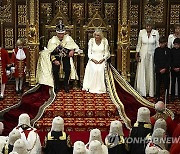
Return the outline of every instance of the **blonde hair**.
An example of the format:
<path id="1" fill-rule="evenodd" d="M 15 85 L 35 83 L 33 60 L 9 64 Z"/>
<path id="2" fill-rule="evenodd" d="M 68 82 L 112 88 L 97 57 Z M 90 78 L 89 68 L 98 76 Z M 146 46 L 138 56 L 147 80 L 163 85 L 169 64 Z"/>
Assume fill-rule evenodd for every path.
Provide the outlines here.
<path id="1" fill-rule="evenodd" d="M 101 29 L 100 28 L 96 28 L 93 34 L 93 36 L 94 38 L 96 34 L 99 34 L 102 40 L 104 37 L 104 35 Z"/>

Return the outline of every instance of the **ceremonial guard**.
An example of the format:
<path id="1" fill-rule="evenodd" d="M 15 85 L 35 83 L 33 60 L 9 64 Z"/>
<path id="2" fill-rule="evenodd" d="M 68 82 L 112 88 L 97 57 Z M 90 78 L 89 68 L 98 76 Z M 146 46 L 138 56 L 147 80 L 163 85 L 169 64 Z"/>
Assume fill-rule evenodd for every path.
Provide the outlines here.
<path id="1" fill-rule="evenodd" d="M 22 39 L 18 39 L 17 42 L 17 46 L 14 50 L 15 58 L 15 71 L 14 75 L 16 82 L 16 93 L 22 93 L 22 91 L 23 81 L 25 77 L 26 67 L 27 50 L 27 49 L 23 47 L 24 45 L 24 40 Z"/>

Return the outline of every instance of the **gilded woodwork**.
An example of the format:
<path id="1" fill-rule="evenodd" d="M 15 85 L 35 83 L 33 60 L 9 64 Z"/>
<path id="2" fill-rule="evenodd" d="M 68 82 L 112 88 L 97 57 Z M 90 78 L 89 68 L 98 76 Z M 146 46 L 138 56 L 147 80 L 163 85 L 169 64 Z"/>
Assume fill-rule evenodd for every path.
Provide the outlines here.
<path id="1" fill-rule="evenodd" d="M 130 5 L 130 11 L 129 15 L 130 21 L 130 25 L 138 25 L 139 23 L 138 24 L 139 14 L 139 6 L 137 5 Z"/>
<path id="2" fill-rule="evenodd" d="M 157 5 L 153 5 L 150 3 L 146 3 L 146 5 L 144 7 L 144 12 L 143 10 L 144 14 L 144 20 L 145 20 L 150 17 L 154 20 L 155 23 L 163 23 L 164 21 L 164 15 L 166 15 L 164 11 L 165 4 L 164 0 L 159 0 L 159 5 L 157 2 Z"/>
<path id="3" fill-rule="evenodd" d="M 18 38 L 26 38 L 26 28 L 18 28 Z"/>
<path id="4" fill-rule="evenodd" d="M 76 21 L 79 25 L 80 23 L 80 22 L 84 17 L 84 3 L 72 3 L 72 10 L 73 16 L 72 16 Z"/>
<path id="5" fill-rule="evenodd" d="M 180 4 L 175 4 L 177 5 L 171 5 L 170 8 L 170 24 L 180 23 Z"/>
<path id="6" fill-rule="evenodd" d="M 92 3 L 88 3 L 88 10 L 89 18 L 92 18 L 96 12 L 99 12 L 100 13 L 102 9 L 102 5 L 101 1 L 97 0 L 96 1 Z"/>
<path id="7" fill-rule="evenodd" d="M 109 23 L 113 20 L 117 19 L 116 18 L 116 3 L 104 3 L 105 11 L 105 17 Z"/>
<path id="8" fill-rule="evenodd" d="M 12 22 L 12 0 L 6 0 L 6 4 L 0 7 L 0 20 L 3 20 L 3 22 Z"/>
<path id="9" fill-rule="evenodd" d="M 121 9 L 121 11 L 119 10 L 118 13 L 118 38 L 117 45 L 118 43 L 117 56 L 117 68 L 119 72 L 120 70 L 122 77 L 129 81 L 130 81 L 130 26 L 128 18 L 128 0 L 124 0 L 120 1 L 120 0 L 118 2 L 118 9 L 120 9 Z"/>
<path id="10" fill-rule="evenodd" d="M 60 8 L 61 12 L 63 12 L 67 17 L 69 12 L 68 13 L 69 9 L 68 11 L 68 3 L 67 3 L 62 0 L 56 0 L 55 3 L 56 10 L 59 10 Z"/>
<path id="11" fill-rule="evenodd" d="M 5 43 L 5 48 L 9 49 L 10 47 L 10 49 L 13 48 L 14 42 L 14 32 L 13 28 L 5 28 L 5 33 L 4 37 Z"/>
<path id="12" fill-rule="evenodd" d="M 18 10 L 17 8 L 18 12 L 18 25 L 26 25 L 27 17 L 27 6 L 25 5 L 18 5 Z"/>
<path id="13" fill-rule="evenodd" d="M 130 35 L 130 48 L 134 48 L 135 49 L 137 44 L 138 38 L 138 28 L 132 28 L 131 26 Z"/>
<path id="14" fill-rule="evenodd" d="M 36 66 L 38 57 L 39 47 L 39 0 L 29 0 L 31 1 L 27 1 L 27 5 L 29 17 L 27 20 L 26 29 L 26 34 L 28 43 L 27 44 L 29 52 L 30 66 L 28 74 L 29 78 L 28 80 L 30 85 L 30 86 L 34 86 L 36 83 Z"/>
<path id="15" fill-rule="evenodd" d="M 44 20 L 43 21 L 45 24 L 49 24 L 52 18 L 52 3 L 41 3 L 40 8 L 41 6 L 41 13 L 40 11 L 41 15 L 41 16 Z"/>

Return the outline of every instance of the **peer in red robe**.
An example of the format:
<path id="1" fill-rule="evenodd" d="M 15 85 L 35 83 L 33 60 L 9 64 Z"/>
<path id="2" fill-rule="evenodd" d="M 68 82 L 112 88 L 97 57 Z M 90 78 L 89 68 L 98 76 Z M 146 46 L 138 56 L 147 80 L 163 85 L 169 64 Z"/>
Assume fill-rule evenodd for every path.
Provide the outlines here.
<path id="1" fill-rule="evenodd" d="M 155 105 L 156 114 L 150 118 L 152 126 L 154 126 L 154 125 L 157 119 L 158 120 L 160 118 L 162 118 L 166 121 L 167 125 L 167 132 L 169 136 L 173 136 L 172 135 L 176 127 L 177 123 L 174 121 L 173 121 L 171 117 L 165 113 L 165 105 L 162 101 L 158 101 Z"/>
<path id="2" fill-rule="evenodd" d="M 27 50 L 26 48 L 23 48 L 24 42 L 22 39 L 18 39 L 17 44 L 17 48 L 14 49 L 15 59 L 15 71 L 14 75 L 16 82 L 16 93 L 21 93 L 22 91 L 23 81 L 25 77 L 26 62 L 26 58 Z"/>
<path id="3" fill-rule="evenodd" d="M 6 68 L 9 63 L 9 59 L 7 50 L 4 50 L 6 49 L 0 47 L 0 72 L 1 86 L 1 90 L 0 99 L 1 101 L 4 97 L 5 85 L 7 83 L 8 79 L 6 73 Z"/>

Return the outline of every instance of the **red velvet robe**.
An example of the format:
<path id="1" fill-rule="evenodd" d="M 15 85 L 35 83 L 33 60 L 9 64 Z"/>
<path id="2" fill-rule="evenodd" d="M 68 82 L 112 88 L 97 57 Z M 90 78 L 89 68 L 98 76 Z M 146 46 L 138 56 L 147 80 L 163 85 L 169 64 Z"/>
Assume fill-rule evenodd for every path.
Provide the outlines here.
<path id="1" fill-rule="evenodd" d="M 172 137 L 177 139 L 178 142 L 176 142 L 172 143 L 170 150 L 170 154 L 180 154 L 180 124 L 178 124 L 174 132 Z"/>
<path id="2" fill-rule="evenodd" d="M 8 80 L 6 73 L 6 68 L 8 63 L 9 65 L 9 58 L 7 50 L 6 50 L 3 48 L 1 48 L 0 51 L 0 75 L 2 79 L 2 84 L 6 83 Z"/>
<path id="3" fill-rule="evenodd" d="M 26 64 L 26 58 L 23 60 L 19 60 L 15 58 L 15 71 L 14 76 L 15 78 L 24 77 L 25 77 L 25 72 L 24 71 Z M 14 49 L 15 53 L 15 57 L 16 57 L 17 51 L 18 53 L 18 48 L 16 48 Z M 27 49 L 25 48 L 23 48 L 23 49 L 26 55 L 27 52 Z"/>

